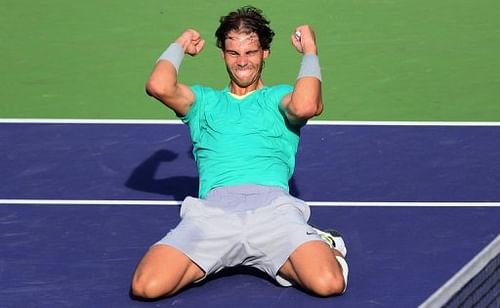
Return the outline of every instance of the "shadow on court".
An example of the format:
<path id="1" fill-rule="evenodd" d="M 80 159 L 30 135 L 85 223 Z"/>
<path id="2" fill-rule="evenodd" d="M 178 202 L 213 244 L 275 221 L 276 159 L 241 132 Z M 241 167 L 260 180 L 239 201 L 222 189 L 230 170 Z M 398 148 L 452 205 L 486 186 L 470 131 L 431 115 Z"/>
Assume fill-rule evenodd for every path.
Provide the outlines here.
<path id="1" fill-rule="evenodd" d="M 125 187 L 138 191 L 171 196 L 176 200 L 182 201 L 186 196 L 198 196 L 199 181 L 199 177 L 185 176 L 174 176 L 161 178 L 157 178 L 158 171 L 163 164 L 174 163 L 180 154 L 167 149 L 162 149 L 155 152 L 149 157 L 137 166 L 132 172 L 125 184 Z M 300 197 L 300 192 L 293 177 L 289 182 L 290 189 L 290 193 L 296 197 Z M 190 150 L 189 155 L 193 160 L 193 157 Z M 167 174 L 169 173 L 167 168 Z"/>
<path id="2" fill-rule="evenodd" d="M 196 196 L 198 193 L 198 177 L 184 176 L 174 176 L 166 178 L 157 179 L 156 176 L 158 170 L 161 164 L 175 161 L 179 155 L 172 151 L 164 149 L 155 152 L 139 165 L 135 168 L 126 182 L 126 187 L 136 190 L 151 193 L 173 196 L 175 200 L 182 200 L 188 196 Z"/>

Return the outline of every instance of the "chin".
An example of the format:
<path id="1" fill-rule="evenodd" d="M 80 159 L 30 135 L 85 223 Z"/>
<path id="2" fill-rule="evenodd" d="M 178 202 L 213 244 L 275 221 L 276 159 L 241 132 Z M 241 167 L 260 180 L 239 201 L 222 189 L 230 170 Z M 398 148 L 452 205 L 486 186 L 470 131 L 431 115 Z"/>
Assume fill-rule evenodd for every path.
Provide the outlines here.
<path id="1" fill-rule="evenodd" d="M 254 82 L 251 80 L 242 80 L 234 78 L 233 77 L 232 82 L 235 84 L 239 87 L 241 88 L 245 88 L 251 86 Z"/>

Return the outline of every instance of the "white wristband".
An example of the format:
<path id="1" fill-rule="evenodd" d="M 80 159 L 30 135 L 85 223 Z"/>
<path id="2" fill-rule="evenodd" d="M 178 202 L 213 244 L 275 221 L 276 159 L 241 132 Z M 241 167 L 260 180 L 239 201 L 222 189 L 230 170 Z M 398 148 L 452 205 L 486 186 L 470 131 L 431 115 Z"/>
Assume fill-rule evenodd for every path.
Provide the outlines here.
<path id="1" fill-rule="evenodd" d="M 322 81 L 321 71 L 319 63 L 319 59 L 317 55 L 313 54 L 307 54 L 303 56 L 299 72 L 297 79 L 299 79 L 303 77 L 314 77 Z"/>
<path id="2" fill-rule="evenodd" d="M 172 63 L 176 69 L 177 73 L 179 70 L 179 68 L 184 56 L 184 50 L 180 44 L 174 42 L 164 51 L 158 59 L 157 62 L 161 60 L 166 60 Z"/>

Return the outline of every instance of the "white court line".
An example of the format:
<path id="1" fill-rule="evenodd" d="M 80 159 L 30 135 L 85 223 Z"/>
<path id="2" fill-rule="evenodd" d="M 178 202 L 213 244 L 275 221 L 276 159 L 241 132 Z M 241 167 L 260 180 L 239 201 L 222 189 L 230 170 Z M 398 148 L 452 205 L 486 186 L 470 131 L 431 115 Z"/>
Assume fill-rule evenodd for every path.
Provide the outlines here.
<path id="1" fill-rule="evenodd" d="M 378 202 L 374 201 L 366 202 L 337 202 L 319 201 L 321 202 L 313 201 L 306 201 L 307 204 L 311 206 L 325 206 L 350 207 L 354 206 L 361 207 L 500 207 L 500 202 L 421 202 L 417 201 L 411 202 Z"/>
<path id="2" fill-rule="evenodd" d="M 161 205 L 178 205 L 181 201 L 129 200 L 50 200 L 42 199 L 38 200 L 34 199 L 0 199 L 0 204 L 12 204 L 41 205 L 45 204 L 58 205 Z M 0 123 L 39 124 L 155 124 L 172 124 L 177 125 L 183 123 L 179 120 L 144 120 L 130 119 L 128 120 L 118 119 L 43 119 L 0 118 Z M 307 203 L 313 206 L 382 206 L 389 207 L 428 206 L 451 207 L 495 207 L 500 206 L 500 202 L 321 202 L 311 201 Z M 389 126 L 500 126 L 500 122 L 443 122 L 421 121 L 309 121 L 307 125 L 348 125 Z"/>
<path id="3" fill-rule="evenodd" d="M 20 118 L 0 118 L 0 123 L 36 124 L 149 124 L 153 125 L 176 124 L 182 124 L 181 120 L 150 120 L 128 119 L 70 119 L 28 118 L 24 119 Z M 347 126 L 351 125 L 374 126 L 500 126 L 500 122 L 482 122 L 472 121 L 468 122 L 452 121 L 334 121 L 313 120 L 308 121 L 308 125 L 330 125 Z"/>
<path id="4" fill-rule="evenodd" d="M 162 125 L 167 124 L 182 124 L 182 121 L 178 120 L 148 120 L 126 119 L 67 119 L 31 118 L 21 119 L 23 118 L 0 118 L 0 123 L 27 124 L 151 124 L 155 125 L 160 124 Z"/>
<path id="5" fill-rule="evenodd" d="M 165 206 L 180 205 L 182 201 L 172 200 L 104 200 L 66 199 L 0 199 L 0 205 L 146 205 Z M 340 202 L 318 201 L 306 201 L 310 206 L 325 207 L 411 207 L 500 207 L 500 202 L 417 202 Z"/>
<path id="6" fill-rule="evenodd" d="M 99 200 L 73 199 L 0 199 L 0 205 L 163 205 L 178 205 L 182 203 L 180 201 L 170 200 L 105 200 L 107 199 Z"/>

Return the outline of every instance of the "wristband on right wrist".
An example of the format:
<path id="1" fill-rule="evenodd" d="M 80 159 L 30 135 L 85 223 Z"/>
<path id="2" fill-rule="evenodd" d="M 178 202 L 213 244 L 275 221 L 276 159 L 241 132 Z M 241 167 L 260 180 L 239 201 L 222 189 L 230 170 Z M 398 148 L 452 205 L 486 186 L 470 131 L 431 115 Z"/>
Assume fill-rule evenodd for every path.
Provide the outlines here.
<path id="1" fill-rule="evenodd" d="M 179 71 L 179 68 L 184 56 L 184 50 L 181 45 L 175 42 L 174 42 L 164 51 L 158 59 L 157 62 L 161 60 L 165 60 L 171 62 L 174 66 L 175 67 L 177 72 Z"/>
<path id="2" fill-rule="evenodd" d="M 297 79 L 299 79 L 303 77 L 314 77 L 322 81 L 321 71 L 319 63 L 319 59 L 317 55 L 313 54 L 307 54 L 303 56 L 299 72 Z"/>

